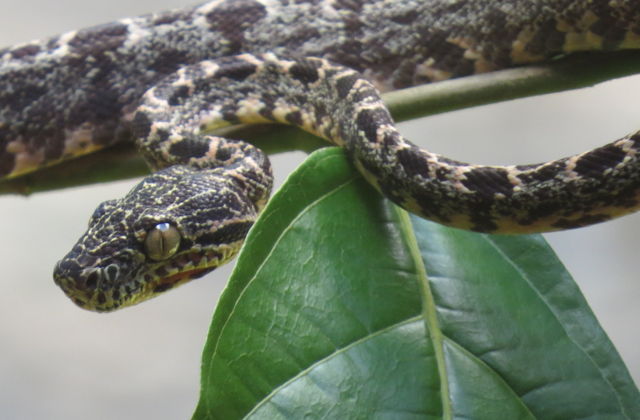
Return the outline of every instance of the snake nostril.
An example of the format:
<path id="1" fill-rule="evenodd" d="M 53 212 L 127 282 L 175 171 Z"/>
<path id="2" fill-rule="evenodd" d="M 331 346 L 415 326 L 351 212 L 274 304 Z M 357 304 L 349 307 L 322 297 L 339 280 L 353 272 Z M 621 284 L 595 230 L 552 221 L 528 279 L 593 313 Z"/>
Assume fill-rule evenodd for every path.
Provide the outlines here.
<path id="1" fill-rule="evenodd" d="M 118 266 L 114 264 L 111 264 L 105 268 L 104 271 L 106 279 L 112 282 L 116 280 L 118 276 L 119 272 L 119 270 Z"/>
<path id="2" fill-rule="evenodd" d="M 100 279 L 101 275 L 101 271 L 100 269 L 96 269 L 92 271 L 91 271 L 87 277 L 86 276 L 85 284 L 87 288 L 91 288 L 92 289 L 96 288 L 97 284 Z"/>

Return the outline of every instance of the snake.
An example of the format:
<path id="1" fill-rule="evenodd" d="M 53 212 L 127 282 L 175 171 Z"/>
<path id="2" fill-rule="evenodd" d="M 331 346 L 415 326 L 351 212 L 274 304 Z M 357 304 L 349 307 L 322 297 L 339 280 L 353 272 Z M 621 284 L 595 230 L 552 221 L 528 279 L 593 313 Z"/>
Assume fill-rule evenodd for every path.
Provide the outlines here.
<path id="1" fill-rule="evenodd" d="M 54 281 L 76 305 L 89 310 L 108 311 L 135 304 L 201 276 L 233 258 L 267 201 L 272 187 L 272 170 L 266 154 L 248 142 L 215 135 L 223 127 L 241 124 L 272 123 L 294 125 L 341 147 L 364 178 L 388 199 L 414 214 L 449 226 L 487 233 L 526 233 L 568 229 L 597 223 L 635 211 L 640 207 L 640 132 L 632 133 L 606 145 L 569 157 L 531 165 L 492 166 L 463 163 L 425 150 L 401 136 L 379 93 L 458 77 L 551 60 L 576 52 L 640 49 L 640 8 L 636 0 L 411 0 L 216 0 L 189 7 L 124 19 L 0 50 L 0 178 L 9 179 L 120 143 L 133 141 L 153 171 L 122 198 L 102 202 L 91 216 L 87 230 L 54 268 Z"/>

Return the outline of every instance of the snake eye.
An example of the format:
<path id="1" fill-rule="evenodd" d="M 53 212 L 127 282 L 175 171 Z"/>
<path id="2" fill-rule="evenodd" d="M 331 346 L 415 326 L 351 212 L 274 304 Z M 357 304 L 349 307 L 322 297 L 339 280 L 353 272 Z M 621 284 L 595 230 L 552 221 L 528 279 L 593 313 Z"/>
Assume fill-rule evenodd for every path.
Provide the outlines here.
<path id="1" fill-rule="evenodd" d="M 175 227 L 168 223 L 160 223 L 148 232 L 145 241 L 145 249 L 148 257 L 153 260 L 160 261 L 169 258 L 175 254 L 179 246 L 181 238 L 179 231 Z"/>

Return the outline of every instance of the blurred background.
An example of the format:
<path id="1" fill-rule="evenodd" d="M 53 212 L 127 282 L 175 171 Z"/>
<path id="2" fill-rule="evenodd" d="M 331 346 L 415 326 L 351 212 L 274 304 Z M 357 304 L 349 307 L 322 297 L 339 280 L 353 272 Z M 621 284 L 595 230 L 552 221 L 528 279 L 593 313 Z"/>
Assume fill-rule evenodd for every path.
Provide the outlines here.
<path id="1" fill-rule="evenodd" d="M 29 197 L 0 196 L 0 287 L 0 418 L 5 419 L 141 419 L 189 419 L 198 399 L 200 358 L 213 311 L 234 263 L 148 303 L 104 316 L 79 309 L 54 285 L 51 275 L 55 262 L 67 252 L 85 228 L 89 216 L 100 201 L 124 195 L 137 180 L 37 194 Z M 401 124 L 401 131 L 416 143 L 452 158 L 486 164 L 508 164 L 540 162 L 587 150 L 640 128 L 637 99 L 640 88 L 640 76 L 608 82 L 593 88 L 465 110 Z M 640 216 L 635 215 L 601 225 L 546 236 L 583 291 L 594 312 L 616 346 L 638 384 L 640 381 L 640 332 L 636 324 L 640 316 L 640 285 L 637 250 L 640 243 Z M 127 16 L 192 4 L 190 0 L 113 0 L 106 2 L 91 0 L 0 0 L 0 46 L 9 45 Z M 301 153 L 289 153 L 272 157 L 278 184 L 305 156 Z"/>

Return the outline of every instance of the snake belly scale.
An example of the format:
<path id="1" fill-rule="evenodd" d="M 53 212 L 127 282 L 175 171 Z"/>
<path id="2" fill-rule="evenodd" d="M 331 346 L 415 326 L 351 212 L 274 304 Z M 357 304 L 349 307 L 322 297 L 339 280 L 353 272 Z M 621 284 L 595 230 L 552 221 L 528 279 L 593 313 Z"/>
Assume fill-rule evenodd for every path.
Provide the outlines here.
<path id="1" fill-rule="evenodd" d="M 10 178 L 121 142 L 133 140 L 154 171 L 123 198 L 102 203 L 92 215 L 87 232 L 55 268 L 54 280 L 76 304 L 87 309 L 106 311 L 137 303 L 214 269 L 234 256 L 269 196 L 272 182 L 270 163 L 260 150 L 245 142 L 208 134 L 226 125 L 272 122 L 295 125 L 342 147 L 366 179 L 389 199 L 420 216 L 456 227 L 485 232 L 514 233 L 565 229 L 596 223 L 637 210 L 640 205 L 640 131 L 579 155 L 540 164 L 516 166 L 479 166 L 455 161 L 416 147 L 399 134 L 378 92 L 549 59 L 574 51 L 640 48 L 640 8 L 635 0 L 515 0 L 510 2 L 458 0 L 394 1 L 323 0 L 290 2 L 286 0 L 216 0 L 193 7 L 132 18 L 0 50 L 0 176 Z"/>

